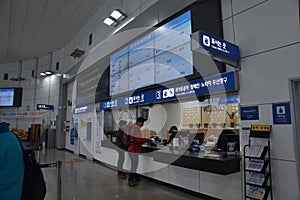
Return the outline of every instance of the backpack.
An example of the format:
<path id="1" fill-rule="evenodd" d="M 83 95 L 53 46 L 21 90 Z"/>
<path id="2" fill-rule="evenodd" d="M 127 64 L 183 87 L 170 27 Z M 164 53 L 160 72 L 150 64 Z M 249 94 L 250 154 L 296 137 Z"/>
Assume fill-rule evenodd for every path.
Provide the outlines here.
<path id="1" fill-rule="evenodd" d="M 130 138 L 130 133 L 123 131 L 123 143 L 126 149 L 130 146 L 131 143 Z"/>
<path id="2" fill-rule="evenodd" d="M 22 192 L 22 200 L 44 200 L 46 193 L 46 185 L 42 171 L 39 164 L 36 160 L 35 158 L 35 154 L 33 150 L 26 150 L 24 149 L 22 144 L 17 136 L 16 136 L 19 142 L 23 152 L 24 166 L 24 174 Z"/>

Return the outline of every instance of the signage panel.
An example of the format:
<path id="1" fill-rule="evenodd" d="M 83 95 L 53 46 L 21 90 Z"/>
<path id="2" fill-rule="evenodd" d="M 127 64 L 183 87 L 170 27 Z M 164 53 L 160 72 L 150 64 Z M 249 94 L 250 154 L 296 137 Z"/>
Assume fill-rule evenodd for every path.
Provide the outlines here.
<path id="1" fill-rule="evenodd" d="M 187 82 L 160 88 L 132 94 L 131 96 L 124 96 L 116 98 L 112 98 L 111 100 L 105 101 L 100 102 L 100 110 L 105 110 L 113 108 L 117 108 L 129 106 L 145 104 L 150 103 L 154 103 L 166 101 L 183 98 L 194 96 L 210 94 L 236 90 L 235 76 L 234 72 L 229 72 L 222 74 L 216 75 L 201 79 L 198 79 Z"/>
<path id="2" fill-rule="evenodd" d="M 227 41 L 210 34 L 203 31 L 201 31 L 200 34 L 200 43 L 203 48 L 209 51 L 217 53 L 231 58 L 235 60 L 240 60 L 239 48 L 238 46 Z"/>
<path id="3" fill-rule="evenodd" d="M 54 106 L 53 105 L 41 104 L 37 104 L 37 110 L 54 110 Z"/>
<path id="4" fill-rule="evenodd" d="M 241 107 L 241 120 L 259 120 L 259 107 L 257 106 L 249 106 L 245 107 Z"/>
<path id="5" fill-rule="evenodd" d="M 287 103 L 276 103 L 272 104 L 273 118 L 273 124 L 291 124 L 291 123 L 290 105 L 288 101 Z"/>
<path id="6" fill-rule="evenodd" d="M 88 106 L 84 106 L 79 108 L 75 108 L 73 112 L 74 114 L 78 114 L 82 113 L 91 112 L 92 110 L 92 109 L 91 105 L 86 105 Z"/>

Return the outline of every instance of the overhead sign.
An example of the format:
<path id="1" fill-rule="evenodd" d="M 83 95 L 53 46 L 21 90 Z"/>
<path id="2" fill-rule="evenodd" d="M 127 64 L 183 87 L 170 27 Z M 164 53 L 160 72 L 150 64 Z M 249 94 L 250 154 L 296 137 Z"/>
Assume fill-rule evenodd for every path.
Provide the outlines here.
<path id="1" fill-rule="evenodd" d="M 37 104 L 37 110 L 54 110 L 54 106 L 53 105 L 41 104 Z"/>
<path id="2" fill-rule="evenodd" d="M 92 110 L 92 109 L 91 105 L 86 105 L 88 106 L 78 107 L 80 108 L 75 108 L 73 112 L 74 114 L 78 114 L 82 113 L 91 112 Z"/>
<path id="3" fill-rule="evenodd" d="M 241 120 L 259 120 L 259 107 L 257 106 L 249 106 L 245 107 L 242 107 L 240 108 L 241 112 Z"/>
<path id="4" fill-rule="evenodd" d="M 235 60 L 240 60 L 240 58 L 239 47 L 236 45 L 227 41 L 210 34 L 203 31 L 201 31 L 200 34 L 200 43 L 203 48 L 209 51 L 217 53 L 231 58 Z"/>
<path id="5" fill-rule="evenodd" d="M 291 124 L 291 123 L 290 105 L 288 101 L 287 103 L 275 103 L 272 105 L 273 117 L 273 124 Z"/>
<path id="6" fill-rule="evenodd" d="M 132 94 L 131 96 L 125 96 L 114 98 L 110 100 L 100 102 L 100 110 L 105 110 L 113 108 L 117 108 L 129 106 L 133 106 L 150 103 L 154 103 L 172 100 L 184 98 L 193 96 L 204 95 L 223 92 L 228 91 L 232 91 L 237 90 L 237 86 L 234 72 L 230 72 L 221 74 L 201 79 L 198 79 L 183 83 L 160 88 Z"/>

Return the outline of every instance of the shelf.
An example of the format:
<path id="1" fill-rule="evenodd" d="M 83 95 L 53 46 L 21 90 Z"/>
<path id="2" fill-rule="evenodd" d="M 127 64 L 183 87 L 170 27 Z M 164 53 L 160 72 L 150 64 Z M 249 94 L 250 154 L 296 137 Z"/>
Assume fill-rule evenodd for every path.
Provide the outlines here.
<path id="1" fill-rule="evenodd" d="M 264 200 L 268 199 L 268 198 L 270 191 L 270 187 L 262 188 L 257 187 L 253 186 L 252 185 L 252 189 L 257 189 L 258 193 L 257 191 L 255 195 L 254 193 L 253 195 L 247 192 L 246 193 L 246 199 L 252 199 L 256 200 L 256 199 L 260 200 Z M 259 194 L 263 191 L 265 192 L 261 195 L 263 196 L 259 196 Z"/>
<path id="2" fill-rule="evenodd" d="M 248 168 L 248 165 L 245 169 L 245 171 L 251 172 L 262 173 L 266 173 L 266 168 L 268 167 L 269 161 L 270 160 L 263 160 L 264 163 L 260 170 L 256 170 L 251 168 Z M 258 159 L 256 159 L 256 160 L 260 160 Z M 251 160 L 249 161 L 250 163 L 251 161 Z M 253 158 L 252 161 L 253 160 L 254 160 Z"/>
<path id="3" fill-rule="evenodd" d="M 259 157 L 251 156 L 246 156 L 245 154 L 245 158 L 252 159 L 265 159 L 265 157 L 267 153 L 269 148 L 267 147 L 269 146 L 264 146 L 263 150 L 260 156 Z"/>
<path id="4" fill-rule="evenodd" d="M 258 184 L 251 182 L 247 182 L 250 180 L 246 180 L 246 184 L 249 185 L 258 187 L 265 188 L 267 187 L 267 185 L 270 175 L 268 172 L 265 176 L 264 174 L 264 179 L 262 183 L 263 184 Z M 253 173 L 257 173 L 255 172 L 250 172 Z M 250 174 L 247 175 L 250 176 Z M 258 174 L 260 174 L 259 172 Z"/>
<path id="5" fill-rule="evenodd" d="M 271 200 L 273 199 L 272 190 L 271 166 L 270 157 L 270 141 L 271 125 L 263 125 L 258 124 L 254 125 L 251 125 L 249 139 L 249 143 L 243 147 L 244 155 L 244 195 L 245 199 L 254 200 L 265 200 L 269 199 L 269 195 Z M 255 138 L 260 138 L 265 139 L 266 145 L 255 144 Z"/>

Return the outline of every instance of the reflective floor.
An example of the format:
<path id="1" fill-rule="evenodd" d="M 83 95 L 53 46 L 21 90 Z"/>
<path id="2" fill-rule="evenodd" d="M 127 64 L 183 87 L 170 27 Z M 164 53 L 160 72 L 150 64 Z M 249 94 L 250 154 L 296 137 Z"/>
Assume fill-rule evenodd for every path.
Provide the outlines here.
<path id="1" fill-rule="evenodd" d="M 121 179 L 117 177 L 116 171 L 96 161 L 87 160 L 72 153 L 64 150 L 48 149 L 44 149 L 40 151 L 40 163 L 54 163 L 59 160 L 63 162 L 61 170 L 62 185 L 61 200 L 101 200 L 99 199 L 107 200 L 115 199 L 126 200 L 200 200 L 203 199 L 187 191 L 182 191 L 176 188 L 147 179 L 143 178 L 142 179 L 137 186 L 133 187 L 128 186 L 127 179 Z M 46 200 L 54 200 L 58 199 L 57 191 L 57 169 L 53 167 L 42 169 L 45 177 L 47 188 Z"/>

